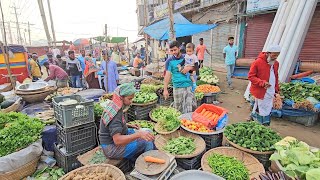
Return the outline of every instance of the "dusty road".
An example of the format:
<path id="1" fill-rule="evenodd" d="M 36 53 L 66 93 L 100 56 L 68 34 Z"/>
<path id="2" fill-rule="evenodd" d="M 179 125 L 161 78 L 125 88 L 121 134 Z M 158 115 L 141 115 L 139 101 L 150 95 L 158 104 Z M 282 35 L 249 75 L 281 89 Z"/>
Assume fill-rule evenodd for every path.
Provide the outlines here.
<path id="1" fill-rule="evenodd" d="M 248 82 L 247 80 L 233 79 L 233 84 L 234 90 L 228 89 L 226 83 L 226 74 L 221 72 L 214 72 L 219 77 L 220 81 L 220 87 L 223 92 L 218 99 L 221 103 L 219 105 L 229 110 L 229 123 L 233 123 L 246 121 L 247 118 L 250 113 L 250 105 L 245 100 L 243 95 L 246 89 Z M 271 124 L 271 128 L 280 133 L 282 137 L 289 136 L 296 137 L 296 138 L 305 142 L 312 146 L 316 147 L 320 147 L 320 125 L 319 120 L 316 126 L 312 127 L 306 127 L 302 125 L 288 121 L 284 119 L 273 118 Z"/>

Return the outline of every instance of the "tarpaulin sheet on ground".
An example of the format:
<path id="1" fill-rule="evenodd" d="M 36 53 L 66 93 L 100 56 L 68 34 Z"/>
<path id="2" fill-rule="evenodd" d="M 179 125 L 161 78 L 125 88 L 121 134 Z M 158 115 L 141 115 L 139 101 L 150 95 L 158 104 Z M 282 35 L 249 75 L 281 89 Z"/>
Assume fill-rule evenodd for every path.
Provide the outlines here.
<path id="1" fill-rule="evenodd" d="M 216 27 L 217 27 L 217 24 L 209 24 L 211 25 L 203 24 L 193 24 L 184 17 L 179 13 L 175 14 L 174 15 L 174 28 L 176 36 L 177 37 L 181 37 L 188 36 L 207 31 Z M 149 26 L 144 28 L 144 32 L 151 36 L 153 38 L 159 40 L 165 40 L 169 38 L 170 21 L 169 18 L 166 18 Z"/>

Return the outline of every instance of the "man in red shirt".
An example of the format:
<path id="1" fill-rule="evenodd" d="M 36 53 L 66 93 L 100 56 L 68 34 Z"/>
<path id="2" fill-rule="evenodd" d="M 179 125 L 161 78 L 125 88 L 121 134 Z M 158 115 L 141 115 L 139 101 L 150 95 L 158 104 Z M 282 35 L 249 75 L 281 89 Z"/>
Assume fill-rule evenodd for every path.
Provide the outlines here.
<path id="1" fill-rule="evenodd" d="M 199 62 L 199 68 L 202 68 L 203 67 L 204 55 L 206 51 L 211 57 L 211 55 L 208 50 L 204 44 L 204 42 L 203 38 L 201 38 L 199 39 L 200 43 L 197 47 L 196 50 L 196 54 L 198 58 Z"/>
<path id="2" fill-rule="evenodd" d="M 252 113 L 252 117 L 260 122 L 261 124 L 269 126 L 270 124 L 270 115 L 273 105 L 273 101 L 275 94 L 279 92 L 278 74 L 279 64 L 277 58 L 280 53 L 281 49 L 279 45 L 271 45 L 267 50 L 267 52 L 261 52 L 258 57 L 253 63 L 250 68 L 248 78 L 251 82 L 250 93 L 255 98 L 255 102 Z"/>
<path id="3" fill-rule="evenodd" d="M 63 69 L 56 65 L 50 64 L 47 62 L 46 61 L 43 65 L 46 67 L 49 73 L 48 77 L 43 81 L 56 80 L 57 86 L 59 88 L 67 87 L 68 85 L 68 75 Z"/>

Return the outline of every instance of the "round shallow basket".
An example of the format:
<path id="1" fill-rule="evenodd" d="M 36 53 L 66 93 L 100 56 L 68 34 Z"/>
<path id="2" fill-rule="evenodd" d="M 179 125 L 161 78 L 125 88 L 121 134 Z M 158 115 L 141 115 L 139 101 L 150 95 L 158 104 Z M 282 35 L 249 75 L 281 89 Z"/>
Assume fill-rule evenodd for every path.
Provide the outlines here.
<path id="1" fill-rule="evenodd" d="M 72 171 L 60 178 L 60 180 L 64 180 L 73 179 L 77 176 L 75 175 L 82 175 L 93 172 L 100 173 L 106 173 L 107 175 L 106 177 L 110 175 L 112 176 L 114 180 L 126 180 L 124 173 L 118 168 L 112 165 L 108 164 L 96 164 L 92 165 L 87 165 L 79 168 Z"/>
<path id="2" fill-rule="evenodd" d="M 166 131 L 162 129 L 160 123 L 159 122 L 155 124 L 154 129 L 158 134 L 160 134 L 165 135 L 170 134 L 176 131 L 180 128 L 180 125 L 176 127 L 176 128 L 171 131 Z"/>
<path id="3" fill-rule="evenodd" d="M 270 155 L 274 153 L 274 151 L 268 151 L 262 152 L 258 151 L 254 151 L 250 149 L 245 148 L 239 145 L 234 143 L 231 141 L 226 137 L 225 138 L 228 144 L 232 145 L 231 146 L 243 151 L 251 154 L 264 155 Z"/>
<path id="4" fill-rule="evenodd" d="M 40 91 L 46 89 L 48 87 L 48 83 L 44 82 L 31 82 L 33 83 L 28 83 L 19 85 L 17 88 L 17 90 L 25 92 L 29 92 Z"/>
<path id="5" fill-rule="evenodd" d="M 157 98 L 156 100 L 146 103 L 143 104 L 139 103 L 133 103 L 130 105 L 139 106 L 145 106 L 152 105 L 157 103 Z"/>
<path id="6" fill-rule="evenodd" d="M 25 95 L 19 94 L 19 96 L 21 96 L 23 100 L 29 103 L 41 102 L 49 95 L 53 93 L 56 89 L 55 87 L 52 87 L 48 89 L 47 90 L 37 94 Z"/>
<path id="7" fill-rule="evenodd" d="M 31 176 L 36 170 L 38 164 L 39 158 L 37 158 L 33 160 L 17 169 L 13 171 L 8 172 L 1 174 L 0 175 L 0 179 L 3 180 L 11 180 L 22 179 L 26 177 Z"/>
<path id="8" fill-rule="evenodd" d="M 265 173 L 265 170 L 262 164 L 253 156 L 247 153 L 232 147 L 217 147 L 219 148 L 215 148 L 208 151 L 204 154 L 201 160 L 201 166 L 203 170 L 203 171 L 212 172 L 212 170 L 207 160 L 210 155 L 214 154 L 214 153 L 231 157 L 235 157 L 236 159 L 240 161 L 245 165 L 249 172 L 250 179 L 255 178 L 260 179 L 259 176 L 261 173 Z"/>
<path id="9" fill-rule="evenodd" d="M 20 108 L 21 104 L 21 99 L 22 98 L 18 97 L 15 102 L 15 103 L 8 107 L 4 109 L 1 109 L 0 112 L 8 113 L 11 112 L 15 112 Z"/>
<path id="10" fill-rule="evenodd" d="M 12 90 L 13 88 L 11 84 L 12 83 L 6 83 L 2 85 L 1 84 L 0 91 L 1 92 L 7 92 Z"/>
<path id="11" fill-rule="evenodd" d="M 164 147 L 170 139 L 175 138 L 182 136 L 195 139 L 194 140 L 195 145 L 196 143 L 196 148 L 194 152 L 191 154 L 183 155 L 179 155 L 171 154 L 177 158 L 192 158 L 197 156 L 204 152 L 204 151 L 206 147 L 205 140 L 204 142 L 203 138 L 198 135 L 187 132 L 183 130 L 178 130 L 180 131 L 176 131 L 173 133 L 165 135 L 157 135 L 155 138 L 155 145 L 158 150 L 163 151 L 167 153 L 169 153 L 163 150 Z"/>
<path id="12" fill-rule="evenodd" d="M 158 122 L 158 120 L 154 118 L 153 118 L 152 114 L 154 110 L 155 109 L 157 108 L 155 108 L 153 109 L 149 112 L 149 116 L 152 121 L 157 122 Z"/>
<path id="13" fill-rule="evenodd" d="M 206 180 L 224 180 L 224 178 L 220 178 L 222 177 L 216 175 L 212 173 L 202 171 L 198 170 L 186 170 L 188 171 L 184 171 L 177 174 L 172 177 L 171 180 L 193 180 L 197 179 Z"/>
<path id="14" fill-rule="evenodd" d="M 185 130 L 189 132 L 201 135 L 211 135 L 223 133 L 224 129 L 224 128 L 220 130 L 211 132 L 209 133 L 201 132 L 190 130 L 190 129 L 186 127 L 181 124 L 181 127 Z M 182 119 L 185 119 L 191 121 L 192 121 L 192 113 L 185 113 L 187 114 L 183 114 L 178 118 Z"/>

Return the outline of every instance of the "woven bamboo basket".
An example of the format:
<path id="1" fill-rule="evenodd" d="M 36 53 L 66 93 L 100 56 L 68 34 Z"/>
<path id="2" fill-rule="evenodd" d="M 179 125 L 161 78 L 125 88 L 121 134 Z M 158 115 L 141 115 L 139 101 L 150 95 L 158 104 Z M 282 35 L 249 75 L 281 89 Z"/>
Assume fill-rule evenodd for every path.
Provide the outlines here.
<path id="1" fill-rule="evenodd" d="M 7 92 L 12 90 L 13 88 L 11 84 L 12 83 L 7 83 L 3 84 L 6 85 L 4 88 L 0 89 L 0 92 Z"/>
<path id="2" fill-rule="evenodd" d="M 130 105 L 139 106 L 145 106 L 152 105 L 157 103 L 157 100 L 152 101 L 147 103 L 142 104 L 140 103 L 133 103 Z"/>
<path id="3" fill-rule="evenodd" d="M 235 148 L 251 154 L 264 155 L 269 155 L 274 153 L 274 151 L 268 151 L 262 152 L 258 151 L 254 151 L 250 149 L 248 149 L 238 145 L 239 144 L 236 144 L 231 141 L 226 137 L 225 138 L 228 144 L 229 143 L 232 147 L 236 147 Z"/>
<path id="4" fill-rule="evenodd" d="M 86 165 L 90 165 L 90 163 L 89 162 L 97 151 L 102 151 L 101 147 L 99 146 L 95 148 L 94 149 L 87 152 L 86 153 L 79 156 L 77 158 L 80 163 L 85 166 Z M 106 164 L 110 164 L 115 166 L 119 164 L 121 161 L 122 160 L 110 159 L 105 159 L 107 160 L 103 163 Z"/>
<path id="5" fill-rule="evenodd" d="M 17 99 L 14 104 L 13 104 L 7 108 L 5 109 L 1 109 L 1 112 L 7 113 L 10 112 L 16 112 L 19 108 L 21 104 L 21 98 L 17 98 Z"/>
<path id="6" fill-rule="evenodd" d="M 192 154 L 182 155 L 177 155 L 171 154 L 177 158 L 192 158 L 197 156 L 204 152 L 206 147 L 205 140 L 204 142 L 203 138 L 198 135 L 187 132 L 183 130 L 178 130 L 180 131 L 174 131 L 176 132 L 166 135 L 157 135 L 155 138 L 155 145 L 158 150 L 166 152 L 163 149 L 164 147 L 170 139 L 175 138 L 182 136 L 190 138 L 193 138 L 196 145 L 196 149 L 195 150 Z M 166 153 L 168 153 L 167 151 Z"/>
<path id="7" fill-rule="evenodd" d="M 60 180 L 64 180 L 75 179 L 76 176 L 79 175 L 88 175 L 89 173 L 93 173 L 94 176 L 94 177 L 99 179 L 99 177 L 94 174 L 95 173 L 106 173 L 106 175 L 102 177 L 100 177 L 100 179 L 105 178 L 106 178 L 111 175 L 113 180 L 126 180 L 124 173 L 118 168 L 112 165 L 108 164 L 96 164 L 94 165 L 87 165 L 79 168 L 72 171 L 60 178 Z"/>
<path id="8" fill-rule="evenodd" d="M 162 107 L 164 107 L 169 108 L 166 106 L 157 106 L 157 107 L 153 109 L 149 112 L 149 116 L 151 120 L 157 123 L 159 121 L 157 119 L 153 118 L 152 113 L 153 113 L 155 109 Z M 174 107 L 169 106 L 172 108 Z M 177 111 L 178 111 L 178 110 L 177 109 Z"/>
<path id="9" fill-rule="evenodd" d="M 174 133 L 176 131 L 180 128 L 180 125 L 178 126 L 174 129 L 170 131 L 166 131 L 162 129 L 161 125 L 159 122 L 155 124 L 154 129 L 158 134 L 166 135 L 169 134 Z"/>
<path id="10" fill-rule="evenodd" d="M 51 88 L 44 90 L 46 91 L 41 91 L 40 93 L 36 94 L 30 94 L 30 95 L 15 93 L 20 96 L 21 96 L 23 100 L 29 103 L 41 102 L 49 95 L 53 93 L 56 89 L 55 87 L 49 87 Z"/>
<path id="11" fill-rule="evenodd" d="M 259 176 L 261 173 L 265 173 L 265 170 L 262 164 L 253 156 L 247 153 L 232 147 L 217 147 L 206 152 L 203 156 L 201 160 L 201 166 L 203 170 L 203 171 L 212 172 L 212 170 L 207 160 L 210 155 L 214 154 L 214 153 L 231 157 L 234 157 L 245 165 L 249 172 L 250 179 L 255 178 L 260 179 Z"/>
<path id="12" fill-rule="evenodd" d="M 13 171 L 8 172 L 1 174 L 0 175 L 0 179 L 3 180 L 11 180 L 22 179 L 33 174 L 36 170 L 38 164 L 39 158 L 37 158 L 32 161 L 17 169 Z"/>

